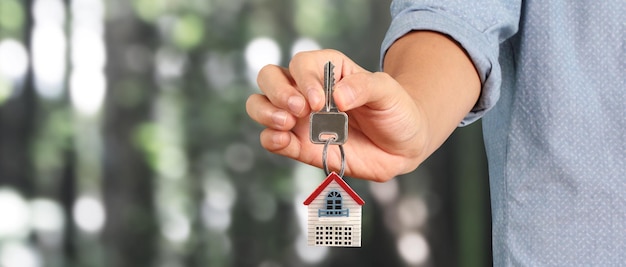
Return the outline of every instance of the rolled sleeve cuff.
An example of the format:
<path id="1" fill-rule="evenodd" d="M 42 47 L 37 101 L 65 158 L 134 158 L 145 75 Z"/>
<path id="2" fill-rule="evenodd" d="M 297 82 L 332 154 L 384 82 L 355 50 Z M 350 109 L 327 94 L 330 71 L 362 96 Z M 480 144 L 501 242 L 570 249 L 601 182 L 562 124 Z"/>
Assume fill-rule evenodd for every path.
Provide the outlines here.
<path id="1" fill-rule="evenodd" d="M 500 68 L 498 62 L 498 42 L 489 40 L 486 34 L 477 30 L 459 19 L 443 14 L 438 10 L 424 9 L 411 9 L 400 12 L 393 20 L 381 46 L 381 56 L 380 67 L 382 71 L 382 64 L 385 55 L 390 46 L 398 39 L 413 30 L 426 30 L 438 32 L 448 35 L 461 45 L 469 55 L 480 77 L 482 87 L 480 96 L 476 104 L 460 123 L 459 126 L 463 126 L 468 125 L 479 119 L 490 109 L 494 106 L 498 99 L 500 94 L 499 88 L 501 83 L 501 77 Z"/>

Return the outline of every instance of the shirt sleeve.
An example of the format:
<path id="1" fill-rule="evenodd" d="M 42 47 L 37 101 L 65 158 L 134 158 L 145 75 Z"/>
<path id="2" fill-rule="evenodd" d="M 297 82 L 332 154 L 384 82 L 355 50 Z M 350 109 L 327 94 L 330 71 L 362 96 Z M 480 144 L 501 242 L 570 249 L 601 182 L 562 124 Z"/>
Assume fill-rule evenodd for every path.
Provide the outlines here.
<path id="1" fill-rule="evenodd" d="M 500 44 L 517 32 L 519 21 L 521 5 L 521 0 L 401 0 L 394 0 L 391 5 L 392 21 L 381 47 L 381 67 L 386 52 L 396 40 L 411 31 L 416 30 L 427 30 L 439 32 L 447 35 L 454 39 L 466 50 L 479 74 L 482 86 L 480 97 L 475 106 L 459 125 L 462 126 L 467 125 L 479 119 L 490 109 L 494 106 L 500 96 L 500 85 L 502 80 L 500 66 L 498 60 Z"/>

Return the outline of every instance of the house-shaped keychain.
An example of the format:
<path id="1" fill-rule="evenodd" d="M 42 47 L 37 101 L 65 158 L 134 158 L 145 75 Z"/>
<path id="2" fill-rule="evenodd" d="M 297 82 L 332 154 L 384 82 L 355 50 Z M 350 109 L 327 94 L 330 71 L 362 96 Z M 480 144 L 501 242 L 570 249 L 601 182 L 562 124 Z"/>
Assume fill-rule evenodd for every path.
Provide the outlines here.
<path id="1" fill-rule="evenodd" d="M 308 226 L 307 233 L 309 246 L 361 247 L 361 241 L 362 207 L 364 203 L 363 199 L 335 172 L 331 172 L 328 176 L 309 197 L 305 200 L 304 205 L 308 205 Z"/>

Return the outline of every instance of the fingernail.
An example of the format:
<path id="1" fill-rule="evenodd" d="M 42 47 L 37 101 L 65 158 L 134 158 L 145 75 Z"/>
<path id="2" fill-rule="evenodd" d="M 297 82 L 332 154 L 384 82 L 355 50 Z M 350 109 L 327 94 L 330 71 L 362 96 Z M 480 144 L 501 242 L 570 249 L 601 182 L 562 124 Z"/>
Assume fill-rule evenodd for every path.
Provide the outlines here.
<path id="1" fill-rule="evenodd" d="M 299 96 L 292 96 L 288 98 L 288 107 L 291 112 L 295 115 L 300 115 L 300 114 L 304 108 L 305 102 L 303 98 Z"/>
<path id="2" fill-rule="evenodd" d="M 307 93 L 307 97 L 310 104 L 312 108 L 317 106 L 317 102 L 318 104 L 321 100 L 320 96 L 317 92 L 317 91 L 313 89 L 309 89 Z"/>
<path id="3" fill-rule="evenodd" d="M 287 116 L 286 112 L 280 111 L 279 111 L 272 114 L 272 120 L 276 125 L 280 126 L 284 126 L 286 123 Z"/>

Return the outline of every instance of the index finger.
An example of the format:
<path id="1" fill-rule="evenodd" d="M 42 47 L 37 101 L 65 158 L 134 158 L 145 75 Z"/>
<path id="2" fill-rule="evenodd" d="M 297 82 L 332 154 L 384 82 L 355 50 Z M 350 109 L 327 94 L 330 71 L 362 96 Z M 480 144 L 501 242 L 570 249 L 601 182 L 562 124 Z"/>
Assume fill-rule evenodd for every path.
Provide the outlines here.
<path id="1" fill-rule="evenodd" d="M 324 65 L 329 61 L 336 65 L 333 74 L 337 82 L 341 77 L 342 71 L 346 57 L 340 52 L 333 50 L 321 50 L 317 51 L 310 51 L 297 53 L 290 62 L 289 66 L 289 70 L 296 84 L 297 89 L 305 96 L 310 106 L 311 110 L 320 110 L 324 105 L 325 99 L 323 82 L 324 78 Z"/>
<path id="2" fill-rule="evenodd" d="M 274 65 L 267 65 L 260 70 L 257 79 L 257 83 L 262 92 L 266 95 L 270 102 L 281 109 L 288 110 L 295 116 L 300 117 L 309 112 L 309 110 L 305 102 L 305 98 L 301 94 L 296 88 L 296 85 L 291 76 L 288 70 L 282 67 Z"/>

